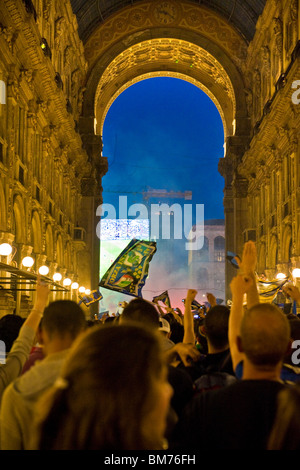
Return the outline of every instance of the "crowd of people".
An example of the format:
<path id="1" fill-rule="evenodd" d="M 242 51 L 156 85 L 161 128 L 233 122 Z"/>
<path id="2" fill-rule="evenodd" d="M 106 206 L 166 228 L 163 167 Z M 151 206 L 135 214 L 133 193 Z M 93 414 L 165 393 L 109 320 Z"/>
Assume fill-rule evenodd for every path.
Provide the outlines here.
<path id="1" fill-rule="evenodd" d="M 137 297 L 126 304 L 121 315 L 96 321 L 87 321 L 81 307 L 73 301 L 63 300 L 48 303 L 49 287 L 38 278 L 35 304 L 27 318 L 20 321 L 14 315 L 0 319 L 0 339 L 8 344 L 5 363 L 0 365 L 0 450 L 103 450 L 108 451 L 159 450 L 178 453 L 187 450 L 297 450 L 300 446 L 300 352 L 300 319 L 297 314 L 288 315 L 274 303 L 260 303 L 256 281 L 256 248 L 254 242 L 247 242 L 244 247 L 237 276 L 231 282 L 232 301 L 230 306 L 218 305 L 212 293 L 206 296 L 210 306 L 198 319 L 194 318 L 193 303 L 198 291 L 191 289 L 187 291 L 183 313 Z M 299 304 L 300 290 L 288 282 L 284 293 Z"/>

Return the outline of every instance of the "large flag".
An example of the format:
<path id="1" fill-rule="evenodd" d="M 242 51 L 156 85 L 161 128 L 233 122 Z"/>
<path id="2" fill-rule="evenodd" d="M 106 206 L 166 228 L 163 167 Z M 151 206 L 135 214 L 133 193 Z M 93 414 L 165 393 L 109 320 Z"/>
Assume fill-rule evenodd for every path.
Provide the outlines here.
<path id="1" fill-rule="evenodd" d="M 83 303 L 87 306 L 90 306 L 91 304 L 101 300 L 103 297 L 99 290 L 93 290 L 95 291 L 91 291 L 89 295 L 86 295 L 86 294 L 83 296 L 79 295 L 80 300 L 79 302 L 79 306 L 82 302 Z"/>
<path id="2" fill-rule="evenodd" d="M 287 281 L 288 280 L 271 280 L 273 281 L 258 280 L 257 282 L 257 286 L 259 295 L 259 299 L 261 303 L 264 303 L 269 302 L 269 303 L 273 302 L 278 293 Z"/>
<path id="3" fill-rule="evenodd" d="M 194 299 L 191 303 L 191 306 L 192 310 L 198 310 L 203 308 L 204 307 L 204 303 L 203 305 L 198 302 L 198 301 Z M 185 303 L 186 299 L 182 299 L 182 301 L 184 304 L 185 306 Z"/>
<path id="4" fill-rule="evenodd" d="M 106 272 L 100 281 L 99 286 L 115 291 L 136 297 L 142 297 L 141 292 L 147 278 L 149 269 L 149 265 L 156 250 L 156 242 L 146 241 L 133 239 L 121 253 Z"/>
<path id="5" fill-rule="evenodd" d="M 167 307 L 171 308 L 170 297 L 169 299 L 168 291 L 164 291 L 163 293 L 157 296 L 153 297 L 153 298 L 152 302 L 156 302 L 155 303 L 159 301 L 163 302 Z"/>

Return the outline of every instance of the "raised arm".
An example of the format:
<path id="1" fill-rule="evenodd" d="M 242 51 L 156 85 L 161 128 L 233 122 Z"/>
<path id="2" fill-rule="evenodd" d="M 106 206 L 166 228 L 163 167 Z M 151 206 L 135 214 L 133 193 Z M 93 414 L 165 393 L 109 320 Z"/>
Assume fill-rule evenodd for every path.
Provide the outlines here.
<path id="1" fill-rule="evenodd" d="M 30 351 L 32 347 L 36 332 L 48 300 L 49 290 L 48 286 L 41 282 L 39 277 L 38 280 L 36 290 L 36 298 L 34 306 L 21 328 L 18 336 L 14 342 L 12 347 L 6 358 L 6 363 L 0 367 L 0 400 L 1 400 L 3 391 L 14 379 L 18 377 L 21 372 L 25 362 L 28 358 Z"/>
<path id="2" fill-rule="evenodd" d="M 288 283 L 283 287 L 283 291 L 293 300 L 300 304 L 300 291 L 298 287 Z"/>
<path id="3" fill-rule="evenodd" d="M 41 280 L 40 275 L 37 279 L 36 290 L 36 296 L 33 308 L 23 324 L 31 328 L 36 332 L 43 314 L 44 309 L 47 305 L 49 293 L 49 286 Z"/>
<path id="4" fill-rule="evenodd" d="M 238 265 L 239 263 L 240 273 L 246 276 L 251 278 L 253 282 L 251 284 L 247 293 L 247 307 L 248 309 L 255 305 L 259 303 L 259 296 L 257 288 L 256 279 L 256 274 L 255 274 L 257 262 L 257 255 L 255 243 L 249 240 L 244 246 L 243 253 L 241 261 L 237 259 Z"/>
<path id="5" fill-rule="evenodd" d="M 192 302 L 195 298 L 197 291 L 193 289 L 189 289 L 187 293 L 187 296 L 185 302 L 185 311 L 183 319 L 184 332 L 183 343 L 189 343 L 194 345 L 196 340 L 195 336 L 194 327 L 194 320 L 191 306 Z"/>
<path id="6" fill-rule="evenodd" d="M 239 363 L 243 360 L 243 353 L 239 350 L 237 342 L 237 337 L 240 336 L 240 331 L 244 308 L 243 304 L 244 298 L 244 294 L 248 294 L 249 290 L 253 288 L 253 279 L 249 276 L 243 275 L 241 274 L 232 279 L 230 286 L 232 294 L 232 302 L 229 319 L 228 334 L 229 344 L 233 367 L 234 372 Z"/>
<path id="7" fill-rule="evenodd" d="M 210 305 L 210 306 L 209 310 L 210 309 L 215 306 L 217 305 L 216 297 L 211 293 L 207 293 L 206 296 L 207 296 L 207 300 Z"/>

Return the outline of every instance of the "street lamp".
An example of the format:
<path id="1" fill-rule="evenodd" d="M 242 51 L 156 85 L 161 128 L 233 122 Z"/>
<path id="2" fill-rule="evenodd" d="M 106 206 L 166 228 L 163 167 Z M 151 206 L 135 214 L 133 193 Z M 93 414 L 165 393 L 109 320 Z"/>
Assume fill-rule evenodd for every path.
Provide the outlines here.
<path id="1" fill-rule="evenodd" d="M 63 283 L 65 286 L 69 286 L 73 283 L 72 282 L 70 278 L 65 278 L 63 282 Z"/>
<path id="2" fill-rule="evenodd" d="M 56 272 L 53 276 L 53 280 L 56 282 L 57 282 L 61 281 L 62 277 L 62 276 L 61 274 L 57 272 L 57 274 Z"/>
<path id="3" fill-rule="evenodd" d="M 39 268 L 39 272 L 40 274 L 45 276 L 49 273 L 49 269 L 48 266 L 44 265 Z"/>
<path id="4" fill-rule="evenodd" d="M 276 275 L 276 279 L 281 280 L 285 279 L 287 276 L 283 273 L 279 273 Z"/>
<path id="5" fill-rule="evenodd" d="M 34 263 L 34 259 L 32 257 L 28 256 L 27 256 L 25 257 L 24 257 L 22 261 L 22 265 L 27 268 L 31 268 L 32 267 Z"/>
<path id="6" fill-rule="evenodd" d="M 295 278 L 300 278 L 300 268 L 295 268 L 292 272 L 292 276 Z"/>

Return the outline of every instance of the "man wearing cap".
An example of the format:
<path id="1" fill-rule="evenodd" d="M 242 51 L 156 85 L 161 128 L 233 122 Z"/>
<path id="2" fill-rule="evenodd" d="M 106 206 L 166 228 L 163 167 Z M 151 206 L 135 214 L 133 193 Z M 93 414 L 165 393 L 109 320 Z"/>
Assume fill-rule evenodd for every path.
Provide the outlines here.
<path id="1" fill-rule="evenodd" d="M 162 334 L 163 338 L 163 350 L 165 351 L 173 347 L 175 344 L 174 342 L 170 340 L 171 331 L 170 324 L 165 318 L 161 317 L 160 316 L 159 323 L 159 330 Z"/>

